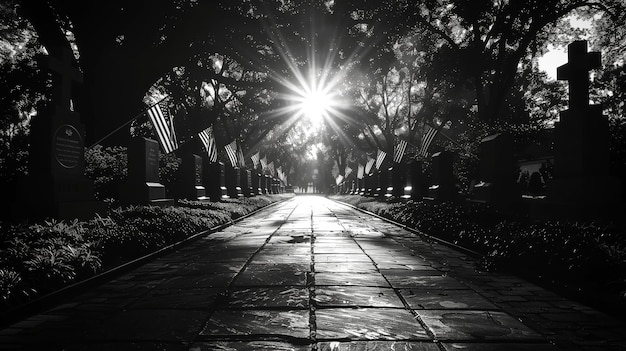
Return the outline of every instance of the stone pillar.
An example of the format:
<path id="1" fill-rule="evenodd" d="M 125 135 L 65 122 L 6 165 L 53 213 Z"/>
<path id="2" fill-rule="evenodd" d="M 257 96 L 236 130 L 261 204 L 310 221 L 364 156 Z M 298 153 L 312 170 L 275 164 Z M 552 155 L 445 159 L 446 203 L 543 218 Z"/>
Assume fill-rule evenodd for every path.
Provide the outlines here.
<path id="1" fill-rule="evenodd" d="M 521 200 L 521 194 L 516 181 L 516 175 L 517 165 L 513 153 L 513 146 L 512 139 L 507 133 L 499 133 L 485 138 L 481 141 L 480 150 L 479 178 L 477 183 L 473 189 L 473 199 L 495 204 L 501 206 L 507 206 L 513 203 Z"/>
<path id="2" fill-rule="evenodd" d="M 411 188 L 411 199 L 417 201 L 422 201 L 426 191 L 425 181 L 423 176 L 422 169 L 422 161 L 414 160 L 409 164 L 410 173 L 409 174 L 409 181 Z"/>
<path id="3" fill-rule="evenodd" d="M 386 167 L 382 167 L 382 168 L 378 173 L 378 185 L 375 196 L 383 198 L 387 195 L 387 191 L 392 187 L 391 180 L 391 168 Z"/>
<path id="4" fill-rule="evenodd" d="M 428 196 L 438 202 L 452 201 L 457 198 L 457 194 L 453 172 L 453 154 L 448 151 L 442 151 L 432 155 L 432 185 L 428 188 Z"/>
<path id="5" fill-rule="evenodd" d="M 239 169 L 233 167 L 229 164 L 225 164 L 225 177 L 227 193 L 229 197 L 234 199 L 238 198 L 239 191 L 239 187 L 238 185 L 240 181 L 239 176 Z"/>
<path id="6" fill-rule="evenodd" d="M 250 197 L 251 196 L 250 192 L 249 179 L 249 171 L 242 168 L 239 169 L 240 185 L 240 189 L 242 196 L 246 197 Z"/>
<path id="7" fill-rule="evenodd" d="M 589 105 L 589 71 L 601 66 L 600 52 L 587 52 L 587 41 L 576 41 L 568 45 L 568 63 L 557 68 L 557 80 L 569 80 L 569 109 L 560 113 L 560 121 L 555 124 L 555 140 L 554 181 L 547 184 L 548 196 L 549 200 L 567 204 L 573 215 L 596 213 L 614 209 L 620 201 L 621 187 L 620 181 L 609 174 L 609 131 L 607 117 L 602 114 L 602 107 L 598 105 Z"/>
<path id="8" fill-rule="evenodd" d="M 83 82 L 81 72 L 73 66 L 73 53 L 67 48 L 48 48 L 51 53 L 45 62 L 52 74 L 52 101 L 34 117 L 31 123 L 29 158 L 29 175 L 19 180 L 16 191 L 16 206 L 11 206 L 10 211 L 14 214 L 14 218 L 26 218 L 41 219 L 47 217 L 62 219 L 92 219 L 96 213 L 106 215 L 106 204 L 95 200 L 93 181 L 84 176 L 85 162 L 84 156 L 85 146 L 85 129 L 80 120 L 80 114 L 71 107 L 78 85 Z"/>
<path id="9" fill-rule="evenodd" d="M 392 185 L 391 194 L 393 197 L 400 198 L 404 196 L 404 189 L 406 184 L 405 180 L 406 180 L 405 176 L 406 168 L 404 164 L 400 163 L 394 163 L 393 167 L 391 170 L 391 187 Z"/>
<path id="10" fill-rule="evenodd" d="M 166 199 L 165 186 L 159 182 L 159 147 L 156 141 L 142 137 L 136 137 L 131 140 L 127 150 L 128 164 L 128 173 L 126 183 L 121 194 L 121 199 L 123 203 L 129 204 L 152 205 L 169 205 L 173 204 L 173 199 Z"/>
<path id="11" fill-rule="evenodd" d="M 191 200 L 204 200 L 206 197 L 206 190 L 202 183 L 203 183 L 203 174 L 202 159 L 200 156 L 190 153 L 185 153 L 182 158 L 182 162 L 178 171 L 175 188 L 176 197 Z"/>
<path id="12" fill-rule="evenodd" d="M 205 188 L 206 194 L 210 199 L 212 201 L 219 201 L 222 197 L 222 191 L 220 182 L 221 178 L 222 169 L 220 166 L 221 164 L 216 162 L 212 163 L 208 161 L 208 157 L 203 157 L 203 184 Z"/>

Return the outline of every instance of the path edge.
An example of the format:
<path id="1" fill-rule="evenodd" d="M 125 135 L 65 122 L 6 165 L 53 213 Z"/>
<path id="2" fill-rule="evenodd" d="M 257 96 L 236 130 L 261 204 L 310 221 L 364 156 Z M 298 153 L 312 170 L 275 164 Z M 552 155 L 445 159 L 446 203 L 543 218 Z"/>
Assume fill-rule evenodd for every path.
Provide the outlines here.
<path id="1" fill-rule="evenodd" d="M 44 295 L 26 303 L 1 313 L 0 328 L 5 328 L 16 322 L 36 314 L 41 313 L 52 307 L 63 299 L 74 294 L 77 294 L 91 287 L 105 282 L 113 278 L 131 270 L 160 256 L 170 252 L 204 236 L 220 231 L 262 211 L 278 205 L 294 197 L 291 197 L 282 199 L 259 208 L 251 212 L 208 229 L 194 234 L 186 238 L 163 247 L 157 250 L 107 270 Z"/>
<path id="2" fill-rule="evenodd" d="M 393 224 L 418 236 L 425 238 L 426 240 L 433 241 L 461 252 L 475 258 L 479 259 L 485 256 L 480 253 L 437 237 L 427 234 L 419 230 L 385 217 L 358 207 L 354 205 L 341 201 L 328 197 L 326 197 L 330 200 L 340 204 L 351 208 L 363 213 L 373 216 L 382 220 L 389 223 Z"/>

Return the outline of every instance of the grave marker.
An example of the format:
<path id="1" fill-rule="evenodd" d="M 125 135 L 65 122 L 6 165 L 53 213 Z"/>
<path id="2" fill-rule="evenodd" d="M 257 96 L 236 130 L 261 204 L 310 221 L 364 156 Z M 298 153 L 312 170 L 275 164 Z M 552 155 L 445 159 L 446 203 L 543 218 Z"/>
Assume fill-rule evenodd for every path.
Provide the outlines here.
<path id="1" fill-rule="evenodd" d="M 222 178 L 221 174 L 221 170 L 220 163 L 216 162 L 210 162 L 210 161 L 207 155 L 203 155 L 203 184 L 206 190 L 206 194 L 210 199 L 212 201 L 219 201 L 222 197 L 222 190 L 220 182 Z"/>
<path id="2" fill-rule="evenodd" d="M 198 155 L 187 152 L 182 156 L 182 162 L 178 171 L 176 185 L 176 193 L 178 197 L 191 200 L 206 200 L 206 190 L 203 184 L 203 171 L 202 158 Z"/>
<path id="3" fill-rule="evenodd" d="M 409 178 L 411 189 L 411 200 L 421 201 L 425 193 L 425 183 L 422 171 L 422 161 L 412 160 L 409 165 L 410 173 Z"/>
<path id="4" fill-rule="evenodd" d="M 38 114 L 33 118 L 31 126 L 31 146 L 29 152 L 29 175 L 20 180 L 16 191 L 18 195 L 17 204 L 13 209 L 17 218 L 38 218 L 51 217 L 61 219 L 91 219 L 96 213 L 105 215 L 106 209 L 105 204 L 95 200 L 93 182 L 84 176 L 85 164 L 84 156 L 85 128 L 81 122 L 79 113 L 75 111 L 73 98 L 77 85 L 82 83 L 82 73 L 73 64 L 73 52 L 66 48 L 53 48 L 51 53 L 59 53 L 60 58 L 51 55 L 46 58 L 47 66 L 53 74 L 53 103 L 40 110 Z"/>
<path id="5" fill-rule="evenodd" d="M 457 194 L 453 172 L 453 154 L 449 151 L 441 151 L 443 152 L 438 152 L 432 155 L 432 184 L 428 189 L 428 197 L 433 199 L 438 202 L 454 201 L 457 197 Z"/>
<path id="6" fill-rule="evenodd" d="M 473 199 L 499 205 L 506 206 L 521 200 L 521 193 L 516 181 L 516 173 L 517 166 L 513 152 L 513 144 L 511 136 L 505 133 L 499 133 L 485 138 L 481 141 L 480 152 L 479 179 L 473 189 Z"/>
<path id="7" fill-rule="evenodd" d="M 554 181 L 548 184 L 548 200 L 572 205 L 568 211 L 578 213 L 595 212 L 618 203 L 621 186 L 620 181 L 609 175 L 609 133 L 607 117 L 602 114 L 601 105 L 589 105 L 589 71 L 600 67 L 600 52 L 587 52 L 587 41 L 576 41 L 568 45 L 568 63 L 557 69 L 557 79 L 569 81 L 569 109 L 561 112 L 559 121 L 555 125 L 555 136 Z"/>
<path id="8" fill-rule="evenodd" d="M 126 183 L 122 188 L 121 198 L 122 202 L 128 204 L 151 205 L 165 206 L 173 204 L 173 199 L 166 198 L 165 186 L 160 183 L 159 178 L 159 146 L 156 141 L 142 137 L 135 137 L 130 142 L 127 150 L 128 164 L 128 171 Z"/>

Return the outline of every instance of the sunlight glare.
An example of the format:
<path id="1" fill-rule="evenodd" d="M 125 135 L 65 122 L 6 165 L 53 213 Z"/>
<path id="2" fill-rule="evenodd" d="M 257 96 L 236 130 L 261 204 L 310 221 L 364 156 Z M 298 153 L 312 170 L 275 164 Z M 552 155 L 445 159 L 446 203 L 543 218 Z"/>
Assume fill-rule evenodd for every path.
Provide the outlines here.
<path id="1" fill-rule="evenodd" d="M 299 107 L 301 113 L 305 116 L 312 122 L 319 122 L 327 115 L 329 111 L 333 106 L 334 102 L 331 96 L 320 90 L 310 90 L 302 97 L 302 101 Z"/>

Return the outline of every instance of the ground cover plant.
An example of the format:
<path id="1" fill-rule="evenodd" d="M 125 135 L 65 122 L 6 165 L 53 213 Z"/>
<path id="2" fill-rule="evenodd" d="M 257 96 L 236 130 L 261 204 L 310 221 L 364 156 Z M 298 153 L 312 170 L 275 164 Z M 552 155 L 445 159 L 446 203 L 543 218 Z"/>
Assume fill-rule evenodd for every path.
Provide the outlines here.
<path id="1" fill-rule="evenodd" d="M 258 195 L 252 198 L 230 199 L 219 202 L 208 202 L 180 200 L 172 207 L 132 206 L 113 209 L 104 217 L 98 216 L 88 221 L 62 221 L 50 220 L 34 224 L 0 222 L 0 311 L 11 309 L 38 297 L 140 257 L 195 234 L 228 222 L 291 195 Z"/>
<path id="2" fill-rule="evenodd" d="M 350 195 L 338 195 L 330 197 L 406 225 L 427 234 L 475 251 L 482 255 L 478 269 L 484 270 L 502 270 L 519 274 L 531 280 L 571 295 L 599 308 L 607 309 L 613 312 L 626 309 L 626 233 L 620 225 L 606 221 L 577 222 L 573 221 L 558 221 L 532 222 L 521 216 L 502 213 L 484 204 L 476 203 L 463 204 L 386 200 Z"/>

